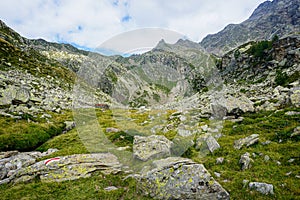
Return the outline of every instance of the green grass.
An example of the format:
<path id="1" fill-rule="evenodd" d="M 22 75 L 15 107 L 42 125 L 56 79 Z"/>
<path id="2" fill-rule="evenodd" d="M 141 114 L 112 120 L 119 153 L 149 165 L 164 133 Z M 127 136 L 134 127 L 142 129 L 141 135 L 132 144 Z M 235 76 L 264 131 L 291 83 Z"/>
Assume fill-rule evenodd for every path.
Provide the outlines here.
<path id="1" fill-rule="evenodd" d="M 80 199 L 91 199 L 112 200 L 121 199 L 128 200 L 135 199 L 146 200 L 152 198 L 144 197 L 140 194 L 136 185 L 136 181 L 132 178 L 129 178 L 124 180 L 125 176 L 124 174 L 112 175 L 104 175 L 100 173 L 96 173 L 90 178 L 81 179 L 73 181 L 67 181 L 59 183 L 43 183 L 38 180 L 33 181 L 35 182 L 25 184 L 25 183 L 14 185 L 0 185 L 0 189 L 1 193 L 0 198 L 2 200 L 17 200 L 21 199 L 24 200 L 28 199 L 32 200 L 36 199 L 40 200 L 59 199 L 69 200 Z M 112 191 L 106 191 L 103 189 L 110 186 L 114 186 L 119 189 Z"/>
<path id="2" fill-rule="evenodd" d="M 70 111 L 64 111 L 64 114 L 50 113 L 53 116 L 50 119 L 51 123 L 47 123 L 45 119 L 41 119 L 38 117 L 35 118 L 30 115 L 24 115 L 22 119 L 13 119 L 8 117 L 0 116 L 0 125 L 1 123 L 0 132 L 0 151 L 16 150 L 23 151 L 29 151 L 33 150 L 53 137 L 62 133 L 62 132 L 65 127 L 64 121 L 71 120 Z"/>
<path id="3" fill-rule="evenodd" d="M 299 151 L 300 153 L 299 137 L 290 138 L 291 133 L 295 127 L 299 126 L 300 122 L 299 115 L 288 116 L 283 113 L 291 110 L 299 112 L 300 108 L 288 108 L 276 112 L 272 111 L 255 113 L 246 113 L 242 122 L 234 123 L 230 121 L 225 121 L 222 133 L 224 136 L 217 140 L 222 147 L 213 153 L 200 158 L 199 153 L 192 145 L 182 156 L 191 158 L 195 161 L 203 164 L 213 176 L 215 171 L 221 173 L 221 177 L 214 178 L 230 193 L 231 199 L 300 199 L 300 180 L 294 176 L 300 174 L 300 166 Z M 140 195 L 137 191 L 137 185 L 134 179 L 123 180 L 124 174 L 111 175 L 105 176 L 100 173 L 96 173 L 93 177 L 74 181 L 70 181 L 59 183 L 43 183 L 38 180 L 27 184 L 5 185 L 0 186 L 0 199 L 115 199 L 151 199 Z M 128 129 L 133 129 L 143 133 L 143 128 L 147 128 L 147 125 L 139 125 L 143 122 L 148 119 L 149 115 L 155 115 L 160 112 L 156 110 L 140 112 L 136 110 L 107 110 L 103 111 L 97 108 L 96 115 L 100 125 L 108 139 L 117 146 L 132 146 L 133 139 L 133 135 L 129 135 L 124 131 Z M 74 129 L 65 134 L 59 135 L 48 141 L 36 150 L 44 151 L 50 148 L 57 148 L 60 150 L 48 157 L 60 156 L 73 154 L 88 153 L 88 151 L 82 143 L 76 129 Z M 266 182 L 274 185 L 274 189 L 275 195 L 264 195 L 243 186 L 243 179 L 251 181 Z M 237 150 L 233 148 L 234 141 L 252 134 L 259 134 L 260 143 Z M 252 168 L 242 171 L 238 162 L 241 155 L 248 151 L 253 159 Z M 167 121 L 164 123 L 176 122 L 176 118 L 171 120 L 170 117 L 174 111 L 168 111 L 159 117 Z M 165 133 L 160 133 L 172 140 L 176 135 L 175 131 L 170 131 Z M 102 189 L 111 185 L 121 188 L 111 192 L 107 192 Z M 106 133 L 105 128 L 110 127 L 118 128 L 120 131 L 116 133 Z M 224 163 L 217 165 L 215 159 L 219 157 L 225 157 Z M 208 119 L 201 119 L 198 123 L 201 125 L 209 123 Z M 270 160 L 266 162 L 264 159 L 265 154 L 269 156 Z M 272 142 L 267 145 L 260 144 L 268 140 Z M 290 171 L 293 173 L 289 176 L 285 175 Z M 162 124 L 159 120 L 152 123 Z M 296 159 L 291 163 L 287 161 L 291 159 Z M 278 160 L 282 165 L 276 164 Z"/>
<path id="4" fill-rule="evenodd" d="M 31 49 L 25 51 L 18 48 L 7 41 L 1 38 L 0 39 L 0 56 L 2 59 L 0 62 L 0 70 L 7 70 L 16 69 L 28 72 L 34 76 L 41 77 L 46 77 L 49 75 L 62 82 L 70 83 L 74 83 L 75 79 L 75 73 L 60 64 L 56 61 L 48 59 L 47 57 L 41 54 L 37 50 Z M 11 66 L 7 66 L 7 62 L 11 64 Z"/>
<path id="5" fill-rule="evenodd" d="M 292 130 L 300 124 L 300 120 L 299 116 L 288 116 L 283 114 L 287 111 L 292 110 L 300 111 L 297 109 L 288 109 L 277 112 L 263 112 L 255 114 L 246 114 L 243 122 L 237 123 L 226 121 L 223 130 L 224 137 L 221 137 L 218 141 L 222 148 L 212 154 L 200 159 L 194 153 L 193 159 L 204 164 L 211 174 L 215 172 L 221 173 L 221 177 L 215 179 L 230 193 L 231 199 L 300 199 L 300 180 L 294 176 L 300 174 L 300 164 L 299 151 L 300 153 L 299 137 L 291 139 L 290 136 Z M 243 182 L 244 178 L 250 181 L 264 182 L 273 184 L 275 195 L 271 196 L 263 195 L 255 191 L 250 191 L 248 187 L 243 187 Z M 256 144 L 247 148 L 245 147 L 239 150 L 234 149 L 233 146 L 235 140 L 251 135 L 252 134 L 260 134 L 259 138 L 260 142 L 271 140 L 269 145 Z M 253 159 L 252 168 L 243 172 L 238 163 L 241 155 L 248 151 Z M 224 163 L 220 165 L 215 164 L 218 157 L 225 157 Z M 271 158 L 268 162 L 264 161 L 265 154 Z M 287 161 L 292 158 L 296 160 L 292 164 Z M 289 176 L 285 176 L 289 171 L 294 172 Z M 282 165 L 276 164 L 278 160 Z M 254 152 L 257 157 L 252 157 Z"/>

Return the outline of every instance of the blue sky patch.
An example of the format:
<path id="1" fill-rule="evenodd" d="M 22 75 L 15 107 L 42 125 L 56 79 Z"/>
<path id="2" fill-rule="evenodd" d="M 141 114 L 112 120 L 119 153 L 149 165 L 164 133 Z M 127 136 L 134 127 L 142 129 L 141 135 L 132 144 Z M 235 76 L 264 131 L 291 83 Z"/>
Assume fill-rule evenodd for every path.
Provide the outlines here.
<path id="1" fill-rule="evenodd" d="M 121 21 L 123 22 L 127 22 L 131 20 L 133 18 L 129 15 L 127 15 L 123 17 Z"/>

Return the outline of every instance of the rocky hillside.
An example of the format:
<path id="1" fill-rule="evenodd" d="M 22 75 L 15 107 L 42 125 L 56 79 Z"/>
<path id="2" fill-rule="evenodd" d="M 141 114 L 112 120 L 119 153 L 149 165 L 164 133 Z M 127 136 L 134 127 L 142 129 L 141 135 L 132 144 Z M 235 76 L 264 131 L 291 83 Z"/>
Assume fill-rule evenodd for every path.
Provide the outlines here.
<path id="1" fill-rule="evenodd" d="M 0 150 L 6 152 L 0 152 L 0 199 L 207 199 L 296 199 L 299 195 L 299 152 L 300 130 L 299 126 L 300 88 L 299 78 L 300 62 L 300 41 L 299 34 L 268 40 L 248 42 L 233 49 L 221 57 L 205 53 L 200 44 L 185 40 L 180 40 L 174 44 L 167 44 L 162 40 L 153 50 L 141 55 L 105 57 L 99 54 L 79 50 L 69 45 L 50 43 L 43 40 L 27 40 L 1 22 L 0 29 Z M 260 13 L 265 10 L 263 5 L 250 18 L 263 17 Z M 265 4 L 276 5 L 281 3 L 277 0 Z"/>
<path id="2" fill-rule="evenodd" d="M 274 0 L 272 1 L 267 1 L 258 6 L 249 19 L 239 24 L 231 24 L 227 26 L 221 31 L 216 34 L 209 35 L 204 38 L 200 43 L 206 50 L 219 56 L 247 42 L 251 41 L 264 40 L 268 40 L 272 39 L 276 35 L 282 37 L 292 34 L 300 32 L 300 0 Z"/>

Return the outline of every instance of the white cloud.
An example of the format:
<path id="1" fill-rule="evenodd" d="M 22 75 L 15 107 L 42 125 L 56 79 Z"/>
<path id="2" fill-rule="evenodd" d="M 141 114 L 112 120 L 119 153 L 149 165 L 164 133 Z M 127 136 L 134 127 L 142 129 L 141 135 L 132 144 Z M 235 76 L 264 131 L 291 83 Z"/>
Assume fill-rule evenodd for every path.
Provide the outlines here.
<path id="1" fill-rule="evenodd" d="M 0 9 L 1 19 L 14 29 L 25 37 L 34 38 L 43 38 L 50 41 L 74 43 L 83 46 L 94 48 L 112 37 L 125 31 L 133 30 L 138 28 L 157 27 L 170 29 L 185 34 L 189 38 L 195 41 L 200 41 L 205 35 L 219 31 L 229 23 L 236 23 L 245 20 L 251 13 L 263 0 L 216 0 L 212 1 L 202 0 L 163 0 L 103 0 L 99 1 L 91 0 L 12 0 L 8 1 L 2 1 Z"/>

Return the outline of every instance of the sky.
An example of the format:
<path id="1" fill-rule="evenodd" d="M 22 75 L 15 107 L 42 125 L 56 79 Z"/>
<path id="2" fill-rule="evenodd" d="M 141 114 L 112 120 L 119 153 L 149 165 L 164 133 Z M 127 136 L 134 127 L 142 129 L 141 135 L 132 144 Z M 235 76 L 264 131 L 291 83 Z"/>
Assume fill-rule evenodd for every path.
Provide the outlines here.
<path id="1" fill-rule="evenodd" d="M 145 28 L 161 28 L 180 33 L 190 40 L 199 42 L 208 34 L 212 34 L 221 30 L 230 23 L 239 23 L 247 19 L 258 5 L 266 0 L 0 0 L 0 18 L 9 26 L 25 37 L 33 39 L 42 38 L 50 42 L 70 43 L 77 47 L 87 49 L 92 49 L 97 47 L 113 37 L 125 32 Z"/>

